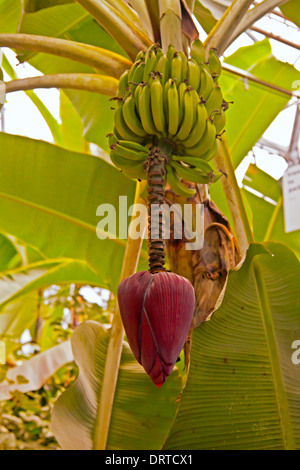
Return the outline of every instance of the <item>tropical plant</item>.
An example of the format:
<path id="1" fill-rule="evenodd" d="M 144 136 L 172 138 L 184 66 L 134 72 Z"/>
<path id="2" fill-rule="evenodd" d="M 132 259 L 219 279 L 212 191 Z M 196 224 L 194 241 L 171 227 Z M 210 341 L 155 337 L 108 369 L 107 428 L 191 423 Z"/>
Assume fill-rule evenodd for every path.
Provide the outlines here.
<path id="1" fill-rule="evenodd" d="M 298 98 L 299 70 L 274 58 L 268 39 L 241 48 L 220 62 L 220 58 L 237 37 L 277 7 L 299 28 L 298 0 L 229 1 L 167 0 L 0 0 L 0 45 L 17 51 L 19 62 L 27 62 L 41 72 L 40 76 L 19 79 L 4 52 L 1 67 L 12 80 L 6 82 L 6 94 L 23 90 L 37 107 L 52 133 L 54 144 L 0 132 L 0 269 L 0 337 L 6 344 L 6 362 L 0 382 L 0 400 L 14 397 L 10 415 L 21 413 L 31 424 L 32 433 L 45 433 L 40 445 L 55 444 L 54 437 L 41 429 L 46 427 L 54 400 L 51 429 L 62 449 L 300 449 L 299 382 L 298 366 L 291 361 L 293 342 L 300 339 L 300 307 L 299 278 L 300 232 L 284 233 L 282 193 L 278 182 L 253 165 L 248 169 L 243 190 L 238 186 L 235 170 L 293 96 Z M 126 216 L 125 233 L 107 238 L 104 224 L 99 224 L 97 209 L 100 203 L 112 206 L 119 221 L 128 207 L 119 205 L 119 196 L 126 196 L 128 205 L 165 201 L 191 205 L 194 225 L 200 202 L 204 206 L 204 246 L 186 251 L 186 240 L 177 240 L 174 234 L 176 213 L 171 224 L 171 238 L 164 244 L 149 240 L 150 273 L 143 276 L 148 260 L 147 248 L 142 239 L 147 227 L 147 217 L 133 213 L 130 225 Z M 163 306 L 152 312 L 159 344 L 149 340 L 144 352 L 132 330 L 148 332 L 139 315 L 143 304 L 156 305 Z M 80 287 L 88 285 L 110 290 L 111 300 L 107 312 L 87 304 L 80 294 Z M 61 90 L 61 123 L 57 122 L 33 90 L 55 87 Z M 176 330 L 176 314 L 170 331 L 162 290 L 173 299 L 171 290 L 184 293 L 186 302 L 173 301 L 174 311 L 186 316 Z M 19 366 L 20 336 L 27 329 L 40 352 Z M 160 353 L 163 378 L 147 364 L 149 349 L 155 358 L 169 331 L 174 335 L 165 355 Z M 42 421 L 23 415 L 30 398 L 35 409 L 50 386 Z M 72 313 L 68 328 L 62 328 L 64 309 Z M 132 299 L 147 280 L 137 308 Z M 201 44 L 196 19 L 208 36 Z M 159 386 L 170 375 L 161 389 L 154 386 L 136 357 Z M 17 440 L 24 437 L 23 422 L 19 423 Z M 157 282 L 151 296 L 147 290 L 154 277 Z M 135 275 L 129 296 L 125 283 Z M 168 267 L 173 273 L 163 272 L 165 249 Z M 141 237 L 135 238 L 132 231 L 139 224 Z M 1 425 L 14 432 L 13 425 L 1 420 Z M 154 317 L 165 312 L 165 323 Z M 62 387 L 51 387 L 60 376 Z M 54 303 L 46 297 L 54 290 Z M 116 298 L 119 283 L 120 312 Z M 161 222 L 155 228 L 161 236 Z M 190 291 L 194 285 L 195 303 Z M 183 346 L 177 366 L 173 367 Z M 132 322 L 131 310 L 137 315 Z"/>

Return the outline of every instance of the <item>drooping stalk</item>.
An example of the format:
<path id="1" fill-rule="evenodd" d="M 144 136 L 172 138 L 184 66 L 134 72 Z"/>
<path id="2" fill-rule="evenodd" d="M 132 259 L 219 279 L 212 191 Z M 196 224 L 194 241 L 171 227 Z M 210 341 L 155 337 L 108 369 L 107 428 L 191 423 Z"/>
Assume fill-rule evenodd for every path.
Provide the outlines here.
<path id="1" fill-rule="evenodd" d="M 13 80 L 6 83 L 6 93 L 43 88 L 76 89 L 84 90 L 103 94 L 109 96 L 115 96 L 117 92 L 119 82 L 114 78 L 103 75 L 76 73 L 66 74 L 57 74 L 45 75 L 38 77 L 32 77 L 30 78 Z"/>
<path id="2" fill-rule="evenodd" d="M 223 135 L 222 141 L 218 142 L 218 152 L 215 158 L 215 163 L 218 168 L 222 168 L 225 172 L 227 176 L 223 176 L 221 180 L 231 215 L 232 216 L 238 242 L 242 257 L 244 257 L 250 243 L 254 242 L 254 238 L 241 192 L 236 179 L 235 172 L 232 162 L 229 147 L 226 139 Z"/>
<path id="3" fill-rule="evenodd" d="M 222 56 L 222 54 L 226 48 L 229 41 L 244 16 L 253 2 L 250 0 L 234 0 L 231 5 L 224 14 L 211 31 L 206 39 L 205 44 L 207 51 L 211 48 L 215 48 L 218 50 L 218 54 Z"/>
<path id="4" fill-rule="evenodd" d="M 124 330 L 118 305 L 117 304 L 114 314 L 110 336 L 106 360 L 102 385 L 100 400 L 100 405 L 98 410 L 94 438 L 94 450 L 105 450 L 106 448 L 113 404 L 118 376 L 122 349 L 122 345 L 124 334 Z M 141 238 L 132 239 L 132 234 L 129 232 L 120 278 L 121 281 L 135 273 L 138 265 L 144 234 L 146 230 L 147 221 L 146 218 L 141 223 Z M 143 204 L 144 202 L 140 196 L 140 183 L 137 182 L 135 200 L 135 204 Z M 133 221 L 136 217 L 136 214 L 132 219 Z"/>
<path id="5" fill-rule="evenodd" d="M 164 202 L 164 190 L 166 170 L 167 156 L 163 153 L 159 147 L 154 147 L 150 150 L 147 162 L 148 182 L 148 241 L 149 263 L 149 271 L 152 273 L 165 270 L 164 266 L 165 262 L 165 250 L 163 238 L 163 215 L 161 212 L 160 207 Z"/>
<path id="6" fill-rule="evenodd" d="M 28 34 L 0 34 L 0 47 L 7 47 L 19 50 L 30 50 L 30 51 L 47 53 L 70 59 L 92 67 L 96 70 L 114 77 L 119 78 L 125 70 L 131 67 L 132 63 L 130 60 L 118 54 L 102 48 L 90 45 L 62 39 Z"/>
<path id="7" fill-rule="evenodd" d="M 93 16 L 96 20 L 120 45 L 127 53 L 130 58 L 134 60 L 139 51 L 147 49 L 151 44 L 151 41 L 138 27 L 105 1 L 91 0 L 75 0 L 80 4 Z"/>

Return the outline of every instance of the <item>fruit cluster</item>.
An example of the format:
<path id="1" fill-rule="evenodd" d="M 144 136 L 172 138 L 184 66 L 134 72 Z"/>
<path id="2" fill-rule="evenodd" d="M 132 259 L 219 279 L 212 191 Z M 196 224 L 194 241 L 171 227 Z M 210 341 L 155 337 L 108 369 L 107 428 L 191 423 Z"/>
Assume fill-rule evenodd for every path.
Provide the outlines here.
<path id="1" fill-rule="evenodd" d="M 115 124 L 114 134 L 110 136 L 111 160 L 130 178 L 143 179 L 148 178 L 143 165 L 148 154 L 148 147 L 153 144 L 165 147 L 169 156 L 167 170 L 169 183 L 178 194 L 189 198 L 193 192 L 180 184 L 180 178 L 202 184 L 214 182 L 221 174 L 214 171 L 207 162 L 215 156 L 217 149 L 216 139 L 223 130 L 225 123 L 225 112 L 228 106 L 224 100 L 218 82 L 222 67 L 215 50 L 211 49 L 207 59 L 204 47 L 200 40 L 195 40 L 191 46 L 191 58 L 187 59 L 184 53 L 176 51 L 171 45 L 166 54 L 155 44 L 146 52 L 139 53 L 133 66 L 123 74 L 120 80 L 118 97 L 116 97 Z"/>

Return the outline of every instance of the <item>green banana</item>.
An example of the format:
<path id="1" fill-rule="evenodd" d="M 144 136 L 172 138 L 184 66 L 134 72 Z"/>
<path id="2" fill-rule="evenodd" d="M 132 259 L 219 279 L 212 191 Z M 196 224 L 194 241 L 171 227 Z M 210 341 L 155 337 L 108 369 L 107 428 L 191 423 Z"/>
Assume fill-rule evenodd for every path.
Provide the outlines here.
<path id="1" fill-rule="evenodd" d="M 184 52 L 180 51 L 177 54 L 180 56 L 182 61 L 181 66 L 182 69 L 181 74 L 181 81 L 183 81 L 187 79 L 188 75 L 188 62 L 187 57 Z M 177 86 L 179 86 L 179 83 L 181 82 L 177 82 Z"/>
<path id="2" fill-rule="evenodd" d="M 205 105 L 207 110 L 208 115 L 210 116 L 213 111 L 220 111 L 223 100 L 223 97 L 221 89 L 219 86 L 215 86 L 212 91 Z"/>
<path id="3" fill-rule="evenodd" d="M 132 78 L 132 82 L 133 82 L 131 86 L 133 86 L 135 83 L 136 85 L 136 86 L 143 81 L 143 79 L 145 67 L 146 66 L 144 62 L 143 62 L 139 64 L 137 68 L 136 68 Z"/>
<path id="4" fill-rule="evenodd" d="M 115 127 L 117 133 L 120 138 L 124 140 L 131 140 L 136 142 L 140 142 L 144 139 L 140 136 L 139 136 L 133 132 L 131 130 L 127 125 L 123 117 L 122 107 L 122 103 L 118 103 L 118 105 L 115 111 L 114 119 Z"/>
<path id="5" fill-rule="evenodd" d="M 165 56 L 167 55 L 162 55 L 158 61 L 157 65 L 156 70 L 162 75 L 161 80 L 163 87 L 169 78 L 169 62 L 167 57 Z"/>
<path id="6" fill-rule="evenodd" d="M 222 71 L 222 66 L 219 58 L 217 54 L 216 55 L 216 50 L 215 48 L 211 48 L 209 52 L 209 59 L 208 57 L 209 68 L 212 75 L 216 77 L 219 77 Z"/>
<path id="7" fill-rule="evenodd" d="M 105 136 L 108 138 L 109 146 L 113 145 L 119 142 L 119 141 L 115 134 L 111 133 L 110 133 Z"/>
<path id="8" fill-rule="evenodd" d="M 143 170 L 143 164 L 144 160 L 136 161 L 124 158 L 117 150 L 112 149 L 110 153 L 110 156 L 111 160 L 117 168 L 124 170 L 130 170 L 135 168 L 138 169 Z"/>
<path id="9" fill-rule="evenodd" d="M 171 75 L 173 80 L 177 80 L 178 86 L 180 83 L 180 82 L 184 80 L 183 75 L 183 60 L 180 54 L 176 53 L 172 61 L 171 70 Z"/>
<path id="10" fill-rule="evenodd" d="M 194 121 L 194 101 L 193 96 L 191 92 L 191 88 L 189 86 L 185 91 L 183 96 L 184 106 L 184 118 L 181 126 L 176 136 L 176 139 L 181 140 L 181 141 L 187 139 L 193 127 Z"/>
<path id="11" fill-rule="evenodd" d="M 150 87 L 151 99 L 151 106 L 153 119 L 156 129 L 163 134 L 167 133 L 166 132 L 166 127 L 163 100 L 164 89 L 159 78 L 157 76 L 153 81 Z"/>
<path id="12" fill-rule="evenodd" d="M 139 61 L 134 62 L 129 72 L 128 79 L 129 84 L 133 81 L 133 77 L 137 68 L 141 63 L 141 60 L 137 60 Z"/>
<path id="13" fill-rule="evenodd" d="M 128 160 L 137 161 L 138 161 L 142 162 L 146 160 L 148 156 L 148 153 L 143 150 L 143 152 L 134 150 L 126 146 L 122 145 L 122 142 L 125 142 L 123 141 L 117 142 L 119 143 L 114 144 L 110 147 L 112 151 L 116 150 L 122 157 Z"/>
<path id="14" fill-rule="evenodd" d="M 143 81 L 148 82 L 150 78 L 150 74 L 155 70 L 156 60 L 156 55 L 154 51 L 153 50 L 149 50 L 146 55 L 145 67 L 144 70 L 143 77 Z"/>
<path id="15" fill-rule="evenodd" d="M 176 83 L 173 79 L 168 90 L 168 117 L 169 115 L 168 123 L 168 127 L 169 137 L 176 135 L 178 130 L 179 122 L 179 104 L 178 91 L 176 85 Z"/>
<path id="16" fill-rule="evenodd" d="M 146 83 L 142 82 L 136 87 L 134 94 L 135 107 L 136 107 L 137 114 L 140 118 L 139 105 L 139 98 L 145 84 Z"/>
<path id="17" fill-rule="evenodd" d="M 195 157 L 191 156 L 176 156 L 172 155 L 172 159 L 176 162 L 182 162 L 187 164 L 193 166 L 205 174 L 210 174 L 214 171 L 212 167 L 205 161 L 200 158 Z"/>
<path id="18" fill-rule="evenodd" d="M 212 180 L 211 175 L 207 175 L 200 171 L 194 168 L 193 169 L 182 165 L 179 163 L 171 160 L 170 164 L 175 170 L 178 176 L 184 179 L 185 180 L 194 182 L 200 184 L 207 184 Z"/>
<path id="19" fill-rule="evenodd" d="M 167 180 L 173 191 L 178 195 L 184 198 L 190 198 L 195 196 L 195 190 L 188 188 L 180 183 L 180 180 L 177 175 L 175 169 L 169 166 L 167 169 Z"/>
<path id="20" fill-rule="evenodd" d="M 169 122 L 169 115 L 168 98 L 168 91 L 171 85 L 172 81 L 171 77 L 166 83 L 164 87 L 164 96 L 163 101 L 165 118 L 167 123 Z"/>
<path id="21" fill-rule="evenodd" d="M 214 118 L 214 122 L 216 129 L 217 134 L 218 134 L 224 129 L 226 122 L 226 118 L 225 113 L 223 109 L 222 109 L 217 113 L 215 113 Z"/>
<path id="22" fill-rule="evenodd" d="M 206 160 L 204 161 L 209 161 L 214 158 L 217 153 L 218 149 L 217 144 L 217 140 L 215 140 L 215 141 L 210 149 L 205 153 L 201 155 L 201 159 Z"/>
<path id="23" fill-rule="evenodd" d="M 206 128 L 204 133 L 201 139 L 197 145 L 193 147 L 189 148 L 188 152 L 190 156 L 201 157 L 209 150 L 210 150 L 214 143 L 216 138 L 216 129 L 214 125 L 213 120 L 209 119 L 206 122 Z"/>
<path id="24" fill-rule="evenodd" d="M 126 91 L 126 89 L 128 86 L 128 82 L 129 70 L 126 70 L 121 76 L 119 80 L 119 84 L 118 97 L 123 97 Z"/>
<path id="25" fill-rule="evenodd" d="M 166 55 L 168 60 L 169 60 L 170 65 L 171 64 L 174 56 L 176 52 L 176 50 L 174 46 L 173 45 L 169 45 L 168 50 Z"/>
<path id="26" fill-rule="evenodd" d="M 142 125 L 147 134 L 152 135 L 156 135 L 160 136 L 156 129 L 153 119 L 151 109 L 151 97 L 150 86 L 146 84 L 140 94 L 139 101 L 139 109 Z"/>
<path id="27" fill-rule="evenodd" d="M 133 94 L 130 94 L 126 99 L 122 107 L 123 117 L 129 129 L 137 135 L 143 137 L 147 135 L 136 113 L 135 103 L 134 96 Z"/>
<path id="28" fill-rule="evenodd" d="M 201 68 L 200 83 L 200 87 L 198 91 L 198 94 L 203 97 L 206 101 L 209 97 L 215 85 L 213 79 L 211 75 L 206 68 L 207 67 L 203 67 Z"/>
<path id="29" fill-rule="evenodd" d="M 183 122 L 184 116 L 184 95 L 187 88 L 186 82 L 181 82 L 178 88 L 179 106 L 179 126 L 181 126 Z"/>
<path id="30" fill-rule="evenodd" d="M 198 39 L 197 39 L 193 41 L 191 45 L 191 58 L 195 60 L 199 65 L 204 62 L 206 62 L 206 57 L 204 44 Z"/>
<path id="31" fill-rule="evenodd" d="M 197 105 L 196 116 L 196 120 L 193 128 L 186 140 L 182 142 L 185 147 L 189 148 L 193 147 L 197 145 L 201 139 L 206 128 L 206 124 L 208 117 L 208 115 L 205 106 L 201 101 Z"/>
<path id="32" fill-rule="evenodd" d="M 148 155 L 148 148 L 138 143 L 129 141 L 122 140 L 118 140 L 112 143 L 116 143 L 122 146 L 122 147 L 126 147 L 128 150 L 132 150 L 136 152 L 144 153 Z"/>
<path id="33" fill-rule="evenodd" d="M 188 83 L 191 87 L 197 91 L 199 91 L 198 90 L 200 86 L 200 69 L 197 63 L 194 59 L 189 59 L 188 64 Z"/>

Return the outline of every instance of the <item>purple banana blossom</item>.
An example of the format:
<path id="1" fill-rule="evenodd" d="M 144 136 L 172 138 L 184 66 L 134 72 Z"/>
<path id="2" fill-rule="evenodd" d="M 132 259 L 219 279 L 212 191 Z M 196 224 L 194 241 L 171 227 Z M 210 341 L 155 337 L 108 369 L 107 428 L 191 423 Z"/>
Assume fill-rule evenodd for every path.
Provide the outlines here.
<path id="1" fill-rule="evenodd" d="M 118 300 L 122 319 L 129 344 L 137 360 L 144 368 L 156 386 L 160 387 L 171 373 L 186 340 L 192 320 L 195 302 L 194 290 L 190 282 L 185 278 L 169 272 L 162 271 L 154 274 L 147 272 L 138 272 L 121 282 L 118 289 Z"/>

